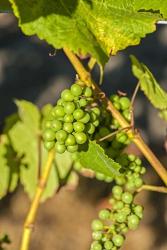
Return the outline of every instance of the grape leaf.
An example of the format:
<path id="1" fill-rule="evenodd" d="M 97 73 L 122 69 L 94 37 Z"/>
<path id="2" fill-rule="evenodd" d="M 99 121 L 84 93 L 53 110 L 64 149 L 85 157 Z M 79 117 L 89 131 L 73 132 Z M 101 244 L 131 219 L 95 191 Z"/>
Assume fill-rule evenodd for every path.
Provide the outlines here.
<path id="1" fill-rule="evenodd" d="M 10 0 L 15 14 L 19 20 L 19 25 L 24 33 L 27 35 L 38 35 L 39 38 L 45 40 L 56 48 L 58 49 L 66 47 L 79 54 L 85 54 L 89 53 L 94 58 L 101 64 L 104 65 L 111 54 L 115 55 L 119 51 L 131 45 L 135 45 L 139 44 L 141 38 L 145 37 L 149 33 L 155 31 L 156 27 L 155 23 L 167 17 L 167 5 L 163 4 L 162 7 L 159 0 L 155 0 L 149 1 L 149 7 L 147 4 L 145 8 L 137 3 L 140 1 L 134 0 L 121 0 L 117 1 L 113 0 L 106 0 L 102 1 L 94 0 L 90 1 L 82 0 L 59 0 L 55 1 L 49 0 L 40 0 L 36 1 L 32 0 Z"/>
<path id="2" fill-rule="evenodd" d="M 8 12 L 12 11 L 11 5 L 9 1 L 7 0 L 1 0 L 0 3 L 0 12 L 7 12 L 10 11 Z"/>
<path id="3" fill-rule="evenodd" d="M 159 110 L 167 109 L 167 92 L 161 88 L 154 77 L 150 71 L 147 67 L 147 66 L 142 63 L 139 62 L 136 57 L 132 56 L 131 55 L 132 67 L 132 71 L 133 73 L 137 78 L 140 82 L 140 84 L 141 90 L 142 90 L 153 105 L 156 108 L 161 109 Z"/>
<path id="4" fill-rule="evenodd" d="M 104 151 L 102 147 L 95 142 L 90 140 L 88 150 L 84 152 L 85 151 L 79 152 L 77 153 L 77 157 L 79 161 L 84 168 L 87 168 L 99 173 L 101 173 L 107 176 L 109 176 L 111 177 L 119 175 L 119 169 L 121 168 L 120 164 L 119 164 L 107 156 Z"/>
<path id="5" fill-rule="evenodd" d="M 16 155 L 16 152 L 15 152 L 10 144 L 10 142 L 7 135 L 2 135 L 0 139 L 0 198 L 4 197 L 8 192 L 13 192 L 16 188 L 18 184 L 19 174 L 19 170 L 20 162 Z"/>

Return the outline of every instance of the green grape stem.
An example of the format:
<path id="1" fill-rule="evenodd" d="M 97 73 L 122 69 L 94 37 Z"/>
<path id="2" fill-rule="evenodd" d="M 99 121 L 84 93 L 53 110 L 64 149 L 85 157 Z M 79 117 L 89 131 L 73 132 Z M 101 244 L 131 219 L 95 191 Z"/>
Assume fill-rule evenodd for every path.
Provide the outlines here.
<path id="1" fill-rule="evenodd" d="M 107 105 L 107 109 L 111 112 L 114 118 L 118 121 L 122 128 L 126 128 L 131 126 L 130 125 L 124 118 L 120 113 L 114 106 L 111 101 L 107 98 L 104 92 L 102 92 L 98 85 L 92 80 L 91 75 L 85 68 L 83 65 L 74 53 L 69 50 L 69 49 L 65 48 L 64 51 L 66 55 L 72 64 L 79 76 L 82 81 L 88 86 L 92 86 L 96 95 L 100 97 L 102 102 Z M 154 169 L 166 185 L 167 185 L 167 172 L 165 168 L 151 150 L 145 143 L 139 132 L 135 130 L 135 131 L 132 129 L 127 131 L 127 134 L 133 141 L 137 146 Z"/>
<path id="2" fill-rule="evenodd" d="M 167 188 L 162 186 L 158 186 L 148 185 L 143 185 L 136 191 L 139 192 L 144 191 L 144 190 L 156 192 L 165 193 L 167 194 Z"/>

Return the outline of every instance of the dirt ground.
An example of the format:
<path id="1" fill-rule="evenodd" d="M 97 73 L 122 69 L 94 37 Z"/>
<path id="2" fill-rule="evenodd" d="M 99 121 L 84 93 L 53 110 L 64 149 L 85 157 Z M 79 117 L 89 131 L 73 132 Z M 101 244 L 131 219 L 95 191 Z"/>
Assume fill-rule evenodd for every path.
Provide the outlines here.
<path id="1" fill-rule="evenodd" d="M 48 55 L 53 49 L 44 43 L 39 41 L 36 37 L 28 38 L 23 35 L 19 30 L 15 19 L 10 15 L 0 14 L 0 103 L 1 109 L 0 116 L 1 122 L 9 114 L 15 111 L 15 107 L 13 103 L 13 98 L 20 98 L 30 100 L 41 106 L 48 102 L 55 102 L 61 90 L 70 83 L 74 77 L 75 73 L 62 53 L 57 51 L 57 57 L 49 57 Z M 91 238 L 90 224 L 93 218 L 96 218 L 98 210 L 106 205 L 106 198 L 112 186 L 82 177 L 81 177 L 79 186 L 75 192 L 70 192 L 64 188 L 54 197 L 43 204 L 40 207 L 31 242 L 30 250 L 89 250 Z M 129 54 L 133 53 L 146 63 L 157 76 L 161 83 L 166 89 L 167 75 L 167 28 L 160 27 L 156 33 L 143 40 L 140 48 L 135 47 L 127 49 L 124 53 L 120 53 L 109 61 L 106 68 L 103 89 L 108 93 L 119 88 L 131 94 L 135 85 L 125 85 L 135 80 L 131 77 L 129 61 L 127 60 Z M 138 230 L 134 232 L 130 232 L 122 250 L 167 250 L 167 200 L 164 194 L 142 192 L 137 198 L 139 203 L 145 206 L 144 218 Z M 30 203 L 26 195 L 21 188 L 17 192 L 0 201 L 0 233 L 8 232 L 13 243 L 6 249 L 11 250 L 18 250 L 21 237 L 22 227 Z M 167 159 L 163 146 L 163 142 L 166 131 L 166 124 L 159 119 L 156 113 L 140 93 L 136 101 L 136 121 L 142 132 L 144 137 L 154 150 L 164 162 L 166 165 Z M 161 184 L 152 170 L 149 170 L 146 179 L 147 183 Z M 98 77 L 97 70 L 95 70 L 95 79 Z"/>

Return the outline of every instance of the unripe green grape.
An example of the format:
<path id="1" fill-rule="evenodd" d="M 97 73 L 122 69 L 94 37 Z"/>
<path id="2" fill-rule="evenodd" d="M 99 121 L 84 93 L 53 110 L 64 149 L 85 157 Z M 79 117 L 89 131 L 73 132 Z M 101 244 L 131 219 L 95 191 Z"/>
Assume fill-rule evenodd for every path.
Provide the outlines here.
<path id="1" fill-rule="evenodd" d="M 128 136 L 124 133 L 120 132 L 122 133 L 118 133 L 116 136 L 117 141 L 121 143 L 125 143 L 128 138 Z"/>
<path id="2" fill-rule="evenodd" d="M 108 177 L 105 178 L 105 182 L 109 183 L 113 181 L 113 177 L 106 176 Z"/>
<path id="3" fill-rule="evenodd" d="M 98 127 L 100 122 L 98 121 L 100 120 L 95 120 L 93 123 L 94 126 L 97 127 Z"/>
<path id="4" fill-rule="evenodd" d="M 126 178 L 125 180 L 124 176 L 117 176 L 116 178 L 115 176 L 115 181 L 117 185 L 124 185 L 126 182 Z"/>
<path id="5" fill-rule="evenodd" d="M 64 102 L 61 98 L 57 101 L 57 105 L 59 106 L 63 106 Z"/>
<path id="6" fill-rule="evenodd" d="M 76 143 L 75 137 L 73 135 L 69 134 L 67 137 L 67 139 L 65 141 L 65 145 L 68 146 L 74 146 Z"/>
<path id="7" fill-rule="evenodd" d="M 75 108 L 75 104 L 72 102 L 66 102 L 64 105 L 64 110 L 66 114 L 72 114 L 74 112 Z"/>
<path id="8" fill-rule="evenodd" d="M 128 121 L 132 120 L 131 119 L 131 114 L 128 109 L 126 110 L 124 110 L 122 114 L 123 114 L 124 118 Z"/>
<path id="9" fill-rule="evenodd" d="M 117 201 L 113 206 L 114 211 L 115 210 L 119 210 L 123 208 L 124 207 L 124 203 L 121 201 Z"/>
<path id="10" fill-rule="evenodd" d="M 76 83 L 72 85 L 71 88 L 71 93 L 75 96 L 80 96 L 82 93 L 82 87 Z"/>
<path id="11" fill-rule="evenodd" d="M 134 180 L 134 185 L 135 183 L 136 188 L 140 188 L 143 184 L 143 180 L 139 177 Z"/>
<path id="12" fill-rule="evenodd" d="M 119 96 L 115 94 L 114 94 L 110 96 L 110 100 L 113 102 L 119 102 Z"/>
<path id="13" fill-rule="evenodd" d="M 83 144 L 87 141 L 87 137 L 85 133 L 81 132 L 76 132 L 78 133 L 75 133 L 76 142 L 79 144 Z"/>
<path id="14" fill-rule="evenodd" d="M 55 134 L 53 130 L 48 128 L 44 130 L 43 137 L 45 141 L 53 141 L 55 138 Z"/>
<path id="15" fill-rule="evenodd" d="M 91 250 L 102 250 L 102 248 L 101 244 L 97 242 L 93 242 L 91 245 Z"/>
<path id="16" fill-rule="evenodd" d="M 108 209 L 104 209 L 100 211 L 99 214 L 99 218 L 102 220 L 106 220 L 110 218 L 110 211 Z"/>
<path id="17" fill-rule="evenodd" d="M 78 145 L 75 145 L 71 146 L 67 146 L 67 148 L 68 152 L 73 153 L 77 151 L 78 151 Z"/>
<path id="18" fill-rule="evenodd" d="M 80 107 L 84 107 L 87 106 L 88 102 L 86 99 L 80 99 L 79 102 Z"/>
<path id="19" fill-rule="evenodd" d="M 96 173 L 96 178 L 101 181 L 103 181 L 105 179 L 105 175 L 101 173 Z"/>
<path id="20" fill-rule="evenodd" d="M 73 122 L 74 118 L 72 114 L 66 114 L 64 117 L 64 122 L 71 123 Z"/>
<path id="21" fill-rule="evenodd" d="M 136 166 L 134 169 L 134 170 L 136 173 L 140 173 L 141 169 L 141 166 L 137 165 Z"/>
<path id="22" fill-rule="evenodd" d="M 90 116 L 87 112 L 83 117 L 84 118 L 79 119 L 79 121 L 85 124 L 89 122 L 90 118 Z"/>
<path id="23" fill-rule="evenodd" d="M 136 205 L 133 210 L 136 215 L 141 219 L 143 216 L 143 207 L 139 205 Z"/>
<path id="24" fill-rule="evenodd" d="M 61 154 L 65 152 L 66 148 L 65 145 L 59 144 L 61 143 L 56 142 L 55 146 L 56 152 Z"/>
<path id="25" fill-rule="evenodd" d="M 57 141 L 62 142 L 64 142 L 66 140 L 67 136 L 67 132 L 63 130 L 60 130 L 56 132 L 56 137 Z"/>
<path id="26" fill-rule="evenodd" d="M 42 107 L 41 112 L 44 117 L 48 116 L 48 115 L 51 111 L 53 107 L 52 106 L 51 104 L 46 104 L 46 105 Z"/>
<path id="27" fill-rule="evenodd" d="M 112 190 L 113 195 L 116 196 L 114 195 L 118 196 L 116 195 L 121 195 L 123 191 L 122 187 L 121 187 L 117 185 L 115 185 Z"/>
<path id="28" fill-rule="evenodd" d="M 124 110 L 128 109 L 130 106 L 130 102 L 129 98 L 125 97 L 121 97 L 119 101 L 120 105 L 121 105 L 121 109 Z"/>
<path id="29" fill-rule="evenodd" d="M 128 225 L 129 229 L 134 230 L 136 230 L 138 226 L 140 221 L 139 220 L 138 216 L 134 215 L 129 215 L 128 218 Z"/>
<path id="30" fill-rule="evenodd" d="M 120 211 L 123 213 L 127 215 L 128 215 L 132 212 L 131 211 L 130 207 L 126 207 L 126 206 Z"/>
<path id="31" fill-rule="evenodd" d="M 106 127 L 101 127 L 99 130 L 100 137 L 103 137 L 109 134 L 110 134 L 110 130 Z"/>
<path id="32" fill-rule="evenodd" d="M 134 179 L 130 180 L 126 183 L 125 188 L 127 191 L 134 191 L 135 187 L 135 184 L 133 180 Z"/>
<path id="33" fill-rule="evenodd" d="M 59 117 L 63 117 L 65 114 L 64 108 L 61 106 L 57 106 L 53 108 L 52 113 L 56 118 Z"/>
<path id="34" fill-rule="evenodd" d="M 133 199 L 133 195 L 132 194 L 128 192 L 124 192 L 122 195 L 122 201 L 127 204 L 128 204 L 132 203 Z"/>
<path id="35" fill-rule="evenodd" d="M 53 141 L 45 141 L 44 143 L 44 147 L 48 150 L 50 150 L 55 146 L 55 142 Z"/>
<path id="36" fill-rule="evenodd" d="M 63 127 L 63 131 L 64 130 L 69 133 L 72 133 L 73 129 L 73 124 L 71 123 L 64 123 Z"/>
<path id="37" fill-rule="evenodd" d="M 140 175 L 141 173 L 142 175 L 146 173 L 146 168 L 145 167 L 141 167 Z"/>
<path id="38" fill-rule="evenodd" d="M 85 127 L 85 126 L 82 122 L 78 121 L 77 122 L 73 122 L 75 123 L 73 124 L 75 132 L 80 132 L 84 131 Z"/>
<path id="39" fill-rule="evenodd" d="M 127 217 L 125 213 L 119 212 L 120 213 L 116 213 L 115 216 L 116 221 L 120 223 L 126 222 L 126 219 Z"/>
<path id="40" fill-rule="evenodd" d="M 100 231 L 96 231 L 92 233 L 92 236 L 93 240 L 97 240 L 97 241 L 102 239 L 102 233 Z"/>
<path id="41" fill-rule="evenodd" d="M 112 120 L 112 124 L 115 129 L 119 128 L 120 126 L 119 122 L 114 118 Z"/>
<path id="42" fill-rule="evenodd" d="M 53 123 L 49 120 L 44 120 L 44 127 L 47 128 L 51 128 L 51 123 Z"/>
<path id="43" fill-rule="evenodd" d="M 128 227 L 125 227 L 121 229 L 121 233 L 126 234 L 128 231 L 129 230 Z"/>
<path id="44" fill-rule="evenodd" d="M 62 126 L 62 122 L 58 120 L 53 120 L 51 123 L 51 124 L 53 131 L 57 132 L 57 131 L 61 130 Z"/>
<path id="45" fill-rule="evenodd" d="M 84 96 L 89 97 L 91 97 L 93 93 L 91 88 L 89 87 L 85 87 L 84 91 L 82 92 L 84 92 Z"/>
<path id="46" fill-rule="evenodd" d="M 112 240 L 115 246 L 120 247 L 123 245 L 124 241 L 124 237 L 121 235 L 117 234 L 113 236 Z"/>
<path id="47" fill-rule="evenodd" d="M 94 133 L 96 128 L 95 127 L 92 123 L 90 123 L 86 125 L 86 130 L 88 134 L 93 134 Z"/>
<path id="48" fill-rule="evenodd" d="M 136 158 L 135 162 L 137 165 L 141 165 L 142 162 L 140 158 Z"/>
<path id="49" fill-rule="evenodd" d="M 85 114 L 83 110 L 81 109 L 76 109 L 73 114 L 73 115 L 75 119 L 75 120 L 79 120 L 84 117 Z"/>
<path id="50" fill-rule="evenodd" d="M 96 219 L 94 221 L 93 219 L 91 226 L 93 231 L 102 231 L 104 226 L 103 225 L 103 224 L 100 220 Z"/>
<path id="51" fill-rule="evenodd" d="M 131 162 L 135 161 L 136 157 L 135 155 L 131 154 L 130 155 L 129 153 L 128 158 Z"/>
<path id="52" fill-rule="evenodd" d="M 64 89 L 66 90 L 63 90 L 61 94 L 61 98 L 65 101 L 70 102 L 74 100 L 74 96 L 73 95 L 69 89 Z"/>
<path id="53" fill-rule="evenodd" d="M 107 250 L 111 250 L 113 246 L 113 245 L 112 241 L 107 240 L 104 244 L 105 249 Z"/>
<path id="54" fill-rule="evenodd" d="M 91 109 L 93 112 L 94 113 L 98 116 L 100 116 L 101 113 L 99 108 L 97 107 L 95 107 Z"/>

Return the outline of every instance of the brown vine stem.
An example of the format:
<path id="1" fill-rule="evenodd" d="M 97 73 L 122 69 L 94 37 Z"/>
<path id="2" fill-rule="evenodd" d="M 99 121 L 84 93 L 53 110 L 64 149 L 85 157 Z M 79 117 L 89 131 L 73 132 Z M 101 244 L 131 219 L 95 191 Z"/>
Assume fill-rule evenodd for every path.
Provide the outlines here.
<path id="1" fill-rule="evenodd" d="M 137 190 L 137 192 L 140 192 L 144 190 L 152 191 L 157 192 L 163 193 L 167 193 L 167 188 L 162 186 L 158 186 L 148 185 L 143 185 L 142 187 Z"/>
<path id="2" fill-rule="evenodd" d="M 92 86 L 94 89 L 97 95 L 101 96 L 101 98 L 106 105 L 107 105 L 107 109 L 111 112 L 113 116 L 120 124 L 122 128 L 126 128 L 131 126 L 130 125 L 113 105 L 111 101 L 105 96 L 105 92 L 104 94 L 99 87 L 91 78 L 91 76 L 89 72 L 88 72 L 80 61 L 74 53 L 69 50 L 69 49 L 65 48 L 64 51 L 70 61 L 78 74 L 80 77 L 80 79 L 84 81 L 88 86 Z M 154 169 L 161 178 L 165 184 L 166 186 L 167 184 L 167 171 L 165 168 L 151 150 L 145 143 L 140 134 L 138 131 L 133 131 L 132 129 L 128 131 L 127 132 L 128 136 L 130 137 L 137 146 Z"/>
<path id="3" fill-rule="evenodd" d="M 47 184 L 47 182 L 52 166 L 53 161 L 55 157 L 55 150 L 51 150 L 48 154 L 48 158 L 46 164 L 44 168 L 44 171 L 40 178 L 39 183 L 37 187 L 35 195 L 32 202 L 26 219 L 24 225 L 23 233 L 22 238 L 20 250 L 28 250 L 29 248 L 30 239 L 32 231 L 34 227 L 34 224 L 38 208 L 40 204 L 41 197 L 44 191 Z"/>

